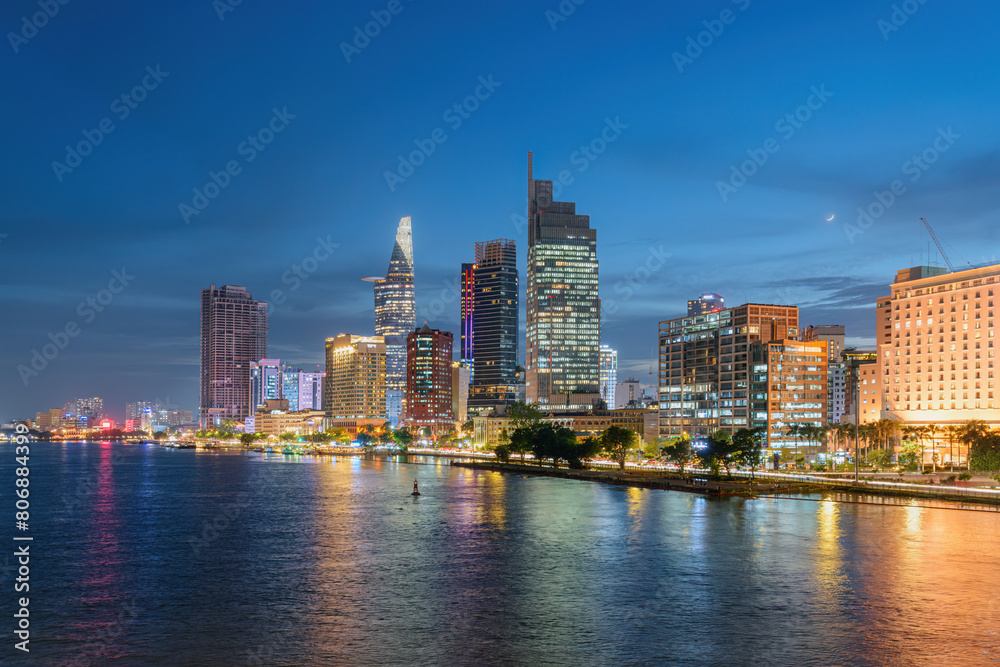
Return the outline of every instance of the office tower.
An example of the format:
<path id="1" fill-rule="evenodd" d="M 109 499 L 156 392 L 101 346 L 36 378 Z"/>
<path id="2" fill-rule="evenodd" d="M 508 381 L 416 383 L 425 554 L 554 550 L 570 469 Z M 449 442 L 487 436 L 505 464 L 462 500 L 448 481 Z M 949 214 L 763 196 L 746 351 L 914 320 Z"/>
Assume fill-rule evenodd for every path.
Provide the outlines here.
<path id="1" fill-rule="evenodd" d="M 702 315 L 713 312 L 718 312 L 725 309 L 724 298 L 716 293 L 703 293 L 699 298 L 687 301 L 687 315 L 690 317 L 698 315 Z"/>
<path id="2" fill-rule="evenodd" d="M 641 384 L 636 378 L 627 378 L 616 385 L 613 403 L 608 407 L 614 409 L 623 408 L 630 404 L 638 405 L 641 400 L 642 390 Z"/>
<path id="3" fill-rule="evenodd" d="M 878 374 L 882 416 L 909 425 L 960 425 L 969 420 L 982 420 L 992 427 L 1000 425 L 1000 400 L 995 395 L 995 303 L 1000 285 L 1000 264 L 951 272 L 936 267 L 916 267 L 898 271 L 889 296 L 877 301 L 878 333 Z M 967 453 L 963 445 L 958 452 L 949 447 L 943 434 L 937 434 L 928 444 L 925 463 L 931 463 L 934 454 L 938 453 L 938 462 L 965 462 Z"/>
<path id="4" fill-rule="evenodd" d="M 516 244 L 513 240 L 500 239 L 475 244 L 475 264 L 462 264 L 461 333 L 461 359 L 468 364 L 471 359 L 471 382 L 468 405 L 475 410 L 515 402 L 517 387 L 518 301 L 518 274 L 516 264 Z"/>
<path id="5" fill-rule="evenodd" d="M 461 268 L 461 291 L 460 314 L 460 361 L 472 369 L 474 365 L 473 360 L 473 315 L 475 291 L 474 293 L 475 263 L 462 263 Z"/>
<path id="6" fill-rule="evenodd" d="M 253 411 L 265 405 L 268 400 L 282 399 L 282 387 L 281 364 L 279 359 L 261 359 L 251 363 L 250 380 L 250 387 L 251 407 Z"/>
<path id="7" fill-rule="evenodd" d="M 617 372 L 618 363 L 617 358 L 617 351 L 607 345 L 601 344 L 599 354 L 599 375 L 600 395 L 605 404 L 608 409 L 616 408 Z"/>
<path id="8" fill-rule="evenodd" d="M 335 418 L 386 420 L 386 389 L 387 347 L 383 336 L 364 336 L 340 334 L 326 340 L 326 375 L 323 393 L 324 409 L 328 417 Z"/>
<path id="9" fill-rule="evenodd" d="M 414 433 L 425 428 L 429 429 L 433 437 L 454 432 L 456 419 L 452 404 L 453 398 L 452 357 L 453 337 L 451 333 L 432 329 L 426 325 L 407 336 L 407 369 L 406 400 L 403 420 Z"/>
<path id="10" fill-rule="evenodd" d="M 201 347 L 199 420 L 202 427 L 219 424 L 221 420 L 233 420 L 241 423 L 254 412 L 250 396 L 250 372 L 252 363 L 267 356 L 267 302 L 256 301 L 245 287 L 225 285 L 217 288 L 214 284 L 202 291 L 201 318 Z"/>
<path id="11" fill-rule="evenodd" d="M 458 361 L 452 361 L 452 409 L 457 422 L 463 425 L 468 419 L 468 409 L 470 386 L 471 369 L 465 363 Z"/>
<path id="12" fill-rule="evenodd" d="M 750 428 L 764 428 L 766 446 L 771 450 L 794 449 L 796 455 L 801 455 L 811 462 L 824 450 L 821 442 L 800 432 L 792 433 L 792 427 L 810 426 L 820 428 L 828 422 L 827 404 L 828 342 L 823 340 L 804 342 L 785 340 L 765 342 L 758 340 L 751 343 Z"/>
<path id="13" fill-rule="evenodd" d="M 799 340 L 804 342 L 817 341 L 826 341 L 828 345 L 828 362 L 827 417 L 830 423 L 839 423 L 844 411 L 844 391 L 845 385 L 844 381 L 846 369 L 842 359 L 845 342 L 845 325 L 823 325 L 815 326 L 811 325 L 803 328 Z"/>
<path id="14" fill-rule="evenodd" d="M 600 301 L 598 291 L 598 263 L 596 253 L 596 231 L 590 228 L 589 216 L 576 214 L 575 203 L 553 201 L 553 181 L 533 180 L 531 152 L 528 156 L 528 252 L 526 322 L 526 385 L 527 401 L 545 411 L 589 409 L 599 400 Z"/>
<path id="15" fill-rule="evenodd" d="M 660 434 L 665 438 L 687 433 L 693 435 L 708 435 L 720 428 L 733 432 L 749 425 L 748 396 L 750 377 L 749 359 L 750 344 L 756 341 L 795 340 L 798 335 L 798 307 L 750 303 L 718 312 L 663 321 L 659 325 L 659 346 Z"/>
<path id="16" fill-rule="evenodd" d="M 395 425 L 402 410 L 406 378 L 406 337 L 416 326 L 413 253 L 410 216 L 400 219 L 386 277 L 364 277 L 365 281 L 374 283 L 374 295 L 376 322 L 375 334 L 384 337 L 386 349 L 386 406 L 388 419 Z"/>

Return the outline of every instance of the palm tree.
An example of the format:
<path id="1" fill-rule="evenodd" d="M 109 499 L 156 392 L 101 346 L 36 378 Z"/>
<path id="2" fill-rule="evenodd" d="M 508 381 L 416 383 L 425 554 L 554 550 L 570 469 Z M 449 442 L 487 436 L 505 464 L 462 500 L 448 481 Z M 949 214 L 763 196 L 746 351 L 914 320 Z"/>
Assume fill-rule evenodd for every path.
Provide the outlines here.
<path id="1" fill-rule="evenodd" d="M 790 424 L 788 430 L 788 435 L 792 437 L 795 442 L 795 450 L 793 456 L 793 460 L 797 462 L 798 446 L 798 436 L 801 431 L 801 426 L 798 424 Z"/>
<path id="2" fill-rule="evenodd" d="M 952 472 L 955 468 L 955 461 L 953 448 L 955 441 L 959 439 L 961 434 L 961 427 L 954 425 L 949 425 L 943 428 L 945 437 L 949 445 L 949 460 Z"/>
<path id="3" fill-rule="evenodd" d="M 936 464 L 938 460 L 936 442 L 935 444 L 936 436 L 943 430 L 937 424 L 930 424 L 925 427 L 925 433 L 930 440 L 935 452 L 932 458 L 932 472 L 936 472 Z"/>

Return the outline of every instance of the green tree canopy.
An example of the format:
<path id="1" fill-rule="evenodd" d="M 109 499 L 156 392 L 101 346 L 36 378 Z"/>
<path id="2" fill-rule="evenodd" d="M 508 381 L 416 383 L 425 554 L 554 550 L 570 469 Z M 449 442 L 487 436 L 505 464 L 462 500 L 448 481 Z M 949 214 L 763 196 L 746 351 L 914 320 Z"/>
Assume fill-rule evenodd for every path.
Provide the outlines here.
<path id="1" fill-rule="evenodd" d="M 628 429 L 618 426 L 611 426 L 603 432 L 601 437 L 602 449 L 611 458 L 618 463 L 620 469 L 624 469 L 629 454 L 632 450 L 636 439 L 636 434 Z"/>

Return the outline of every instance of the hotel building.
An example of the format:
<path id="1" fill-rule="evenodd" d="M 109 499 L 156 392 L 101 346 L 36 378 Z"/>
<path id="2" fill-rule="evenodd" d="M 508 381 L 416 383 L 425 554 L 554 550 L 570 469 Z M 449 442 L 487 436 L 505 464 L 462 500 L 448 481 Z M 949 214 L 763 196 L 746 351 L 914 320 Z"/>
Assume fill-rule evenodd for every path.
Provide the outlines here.
<path id="1" fill-rule="evenodd" d="M 942 268 L 922 266 L 898 271 L 889 295 L 877 301 L 878 333 L 878 385 L 882 416 L 909 425 L 958 425 L 970 420 L 982 420 L 991 426 L 1000 425 L 1000 401 L 995 392 L 995 304 L 1000 288 L 1000 264 L 948 273 Z M 945 461 L 949 455 L 945 445 L 940 461 Z"/>
<path id="2" fill-rule="evenodd" d="M 359 419 L 370 420 L 371 425 L 380 426 L 386 421 L 386 371 L 387 355 L 385 339 L 381 336 L 363 336 L 341 334 L 326 340 L 326 371 L 325 384 L 322 396 L 325 414 L 332 419 Z"/>

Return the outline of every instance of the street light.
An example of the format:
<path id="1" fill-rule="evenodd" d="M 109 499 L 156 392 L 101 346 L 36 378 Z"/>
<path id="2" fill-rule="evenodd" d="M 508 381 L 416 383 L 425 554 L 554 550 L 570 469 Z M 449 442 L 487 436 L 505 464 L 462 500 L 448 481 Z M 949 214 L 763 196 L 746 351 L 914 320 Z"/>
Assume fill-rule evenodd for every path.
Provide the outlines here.
<path id="1" fill-rule="evenodd" d="M 859 374 L 859 366 L 855 365 L 852 370 L 852 374 L 854 378 L 855 410 L 855 483 L 859 483 L 859 433 L 860 411 L 860 397 Z"/>

